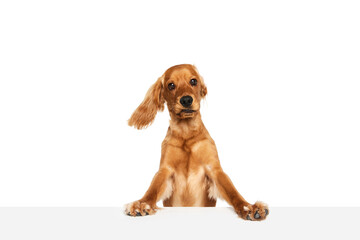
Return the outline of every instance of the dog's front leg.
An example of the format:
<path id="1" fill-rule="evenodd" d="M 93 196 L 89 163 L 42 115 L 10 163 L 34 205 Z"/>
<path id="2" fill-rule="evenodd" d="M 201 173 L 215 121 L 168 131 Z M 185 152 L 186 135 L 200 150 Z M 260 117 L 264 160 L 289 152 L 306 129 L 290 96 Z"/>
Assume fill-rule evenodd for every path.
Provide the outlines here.
<path id="1" fill-rule="evenodd" d="M 212 180 L 215 181 L 216 186 L 222 198 L 226 200 L 229 204 L 233 206 L 236 213 L 242 218 L 246 220 L 255 220 L 257 221 L 264 220 L 269 213 L 267 205 L 261 202 L 257 202 L 253 205 L 248 203 L 237 191 L 229 177 L 223 171 L 220 167 L 216 167 L 212 173 Z"/>
<path id="2" fill-rule="evenodd" d="M 172 191 L 172 184 L 171 180 L 172 172 L 167 168 L 160 168 L 158 172 L 155 175 L 153 179 L 149 188 L 145 194 L 140 200 L 127 204 L 125 208 L 125 213 L 130 216 L 142 216 L 155 214 L 158 208 L 156 205 L 157 202 L 167 196 L 164 195 L 170 195 Z"/>

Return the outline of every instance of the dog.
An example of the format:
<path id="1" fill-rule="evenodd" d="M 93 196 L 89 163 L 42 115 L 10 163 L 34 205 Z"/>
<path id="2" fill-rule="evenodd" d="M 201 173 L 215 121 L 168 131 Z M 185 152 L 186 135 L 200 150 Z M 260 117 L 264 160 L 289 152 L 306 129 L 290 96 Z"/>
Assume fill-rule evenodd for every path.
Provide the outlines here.
<path id="1" fill-rule="evenodd" d="M 171 118 L 169 127 L 165 138 L 162 144 L 160 166 L 144 196 L 139 200 L 125 205 L 125 214 L 132 216 L 143 216 L 155 214 L 158 209 L 156 202 L 163 200 L 163 207 L 214 207 L 218 198 L 226 200 L 234 209 L 238 216 L 245 220 L 258 221 L 265 220 L 269 213 L 269 207 L 264 203 L 259 201 L 254 204 L 249 204 L 237 191 L 229 177 L 224 172 L 220 164 L 216 147 L 201 119 L 200 110 L 200 102 L 207 94 L 207 88 L 196 67 L 189 64 L 171 66 L 149 89 L 143 101 L 133 113 L 128 121 L 129 126 L 133 126 L 138 129 L 146 128 L 153 122 L 158 111 L 163 111 L 165 102 Z"/>

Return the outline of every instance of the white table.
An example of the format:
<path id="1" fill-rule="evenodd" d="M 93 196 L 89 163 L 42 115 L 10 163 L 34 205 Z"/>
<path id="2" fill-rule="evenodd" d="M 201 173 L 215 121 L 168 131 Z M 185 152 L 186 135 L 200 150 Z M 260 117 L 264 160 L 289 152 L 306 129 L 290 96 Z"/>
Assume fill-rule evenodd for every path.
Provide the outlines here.
<path id="1" fill-rule="evenodd" d="M 122 208 L 98 207 L 91 208 L 71 207 L 17 208 L 0 208 L 0 240 L 20 239 L 49 240 L 60 239 L 69 240 L 74 239 L 78 240 L 83 239 L 89 240 L 96 239 L 102 240 L 123 239 L 166 239 L 170 240 L 177 239 L 215 239 L 219 240 L 226 239 L 321 239 L 360 239 L 360 208 L 270 208 L 270 214 L 267 220 L 260 222 L 245 221 L 238 218 L 231 208 L 165 208 L 153 216 L 137 217 L 130 217 L 123 214 Z"/>

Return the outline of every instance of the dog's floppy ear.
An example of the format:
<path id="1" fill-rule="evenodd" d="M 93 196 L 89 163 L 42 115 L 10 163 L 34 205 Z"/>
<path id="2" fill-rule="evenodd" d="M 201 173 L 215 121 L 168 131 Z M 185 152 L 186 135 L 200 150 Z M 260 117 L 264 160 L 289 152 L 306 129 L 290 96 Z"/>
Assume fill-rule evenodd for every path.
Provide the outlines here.
<path id="1" fill-rule="evenodd" d="M 163 97 L 162 91 L 163 87 L 163 81 L 164 75 L 158 79 L 150 88 L 147 93 L 143 101 L 134 112 L 128 121 L 129 126 L 133 126 L 138 129 L 142 129 L 147 127 L 153 122 L 158 111 L 164 111 L 164 105 L 165 101 Z"/>
<path id="2" fill-rule="evenodd" d="M 199 80 L 201 89 L 200 90 L 200 94 L 203 99 L 207 94 L 207 88 L 202 77 L 199 73 L 195 65 L 193 65 L 193 67 L 195 70 L 200 79 Z"/>
<path id="3" fill-rule="evenodd" d="M 201 88 L 200 93 L 202 98 L 204 98 L 207 94 L 207 88 L 202 77 L 200 75 L 200 82 L 201 86 L 200 84 Z"/>

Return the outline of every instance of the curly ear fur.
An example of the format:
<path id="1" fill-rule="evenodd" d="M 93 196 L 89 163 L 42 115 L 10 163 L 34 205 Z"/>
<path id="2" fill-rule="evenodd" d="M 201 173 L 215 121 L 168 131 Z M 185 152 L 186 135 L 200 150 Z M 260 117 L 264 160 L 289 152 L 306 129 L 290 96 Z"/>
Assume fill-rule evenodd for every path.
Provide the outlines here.
<path id="1" fill-rule="evenodd" d="M 162 90 L 163 87 L 162 84 L 164 76 L 162 76 L 151 86 L 146 95 L 143 101 L 134 112 L 128 121 L 129 126 L 133 126 L 138 129 L 142 129 L 147 127 L 152 124 L 158 111 L 164 111 L 164 105 L 165 101 L 163 97 Z"/>

